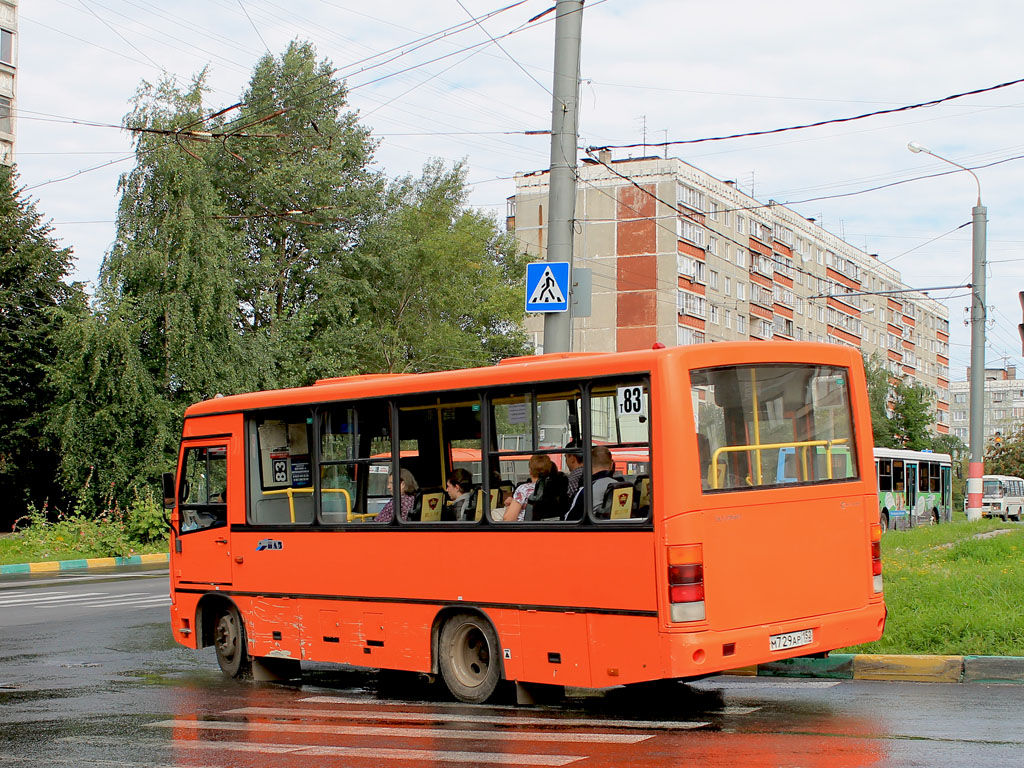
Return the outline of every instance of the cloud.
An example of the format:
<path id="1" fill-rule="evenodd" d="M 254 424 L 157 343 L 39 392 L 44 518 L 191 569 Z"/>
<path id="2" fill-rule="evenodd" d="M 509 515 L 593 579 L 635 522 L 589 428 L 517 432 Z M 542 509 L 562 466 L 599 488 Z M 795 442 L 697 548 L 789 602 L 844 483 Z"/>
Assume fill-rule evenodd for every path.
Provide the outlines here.
<path id="1" fill-rule="evenodd" d="M 129 153 L 129 138 L 119 131 L 49 121 L 54 114 L 118 125 L 141 79 L 158 78 L 157 63 L 186 81 L 203 66 L 210 66 L 211 107 L 238 99 L 266 41 L 276 55 L 295 37 L 309 40 L 348 75 L 352 102 L 378 134 L 435 132 L 443 135 L 384 136 L 377 162 L 391 175 L 416 173 L 430 157 L 469 161 L 472 201 L 504 215 L 504 199 L 515 191 L 512 180 L 488 181 L 548 165 L 547 137 L 484 133 L 544 129 L 550 126 L 551 95 L 492 44 L 368 85 L 382 75 L 488 39 L 475 27 L 403 56 L 386 67 L 359 72 L 356 62 L 386 49 L 408 50 L 417 37 L 468 20 L 457 3 L 396 0 L 367 7 L 350 2 L 244 0 L 252 22 L 229 0 L 182 0 L 171 7 L 112 0 L 84 7 L 58 0 L 22 3 L 19 33 L 18 161 L 23 183 L 32 187 Z M 695 138 L 802 123 L 922 101 L 1019 77 L 1019 36 L 1024 6 L 1007 2 L 982 3 L 965 15 L 962 4 L 946 0 L 764 3 L 746 0 L 723 4 L 654 0 L 610 1 L 588 3 L 583 24 L 581 134 L 588 143 L 624 143 L 646 139 Z M 774 136 L 673 148 L 671 152 L 721 178 L 736 179 L 759 198 L 785 202 L 855 190 L 935 172 L 942 164 L 905 150 L 912 138 L 955 160 L 984 162 L 1024 153 L 1020 138 L 1024 87 L 1019 86 L 924 110 Z M 962 174 L 928 179 L 861 195 L 794 204 L 794 208 L 885 261 L 968 221 L 977 194 L 971 178 Z M 1020 218 L 1022 159 L 979 171 L 989 215 L 991 365 L 1002 358 L 1024 367 L 1015 325 L 1020 314 L 1015 291 L 1024 286 L 1024 262 L 1013 261 L 1024 239 Z M 117 177 L 131 165 L 123 163 L 31 190 L 65 244 L 75 247 L 79 278 L 92 280 L 113 237 Z M 921 287 L 955 283 L 970 273 L 969 229 L 906 253 L 894 262 L 908 284 Z M 501 40 L 503 48 L 545 86 L 551 81 L 553 24 L 546 23 Z M 968 331 L 960 322 L 967 297 L 949 299 L 953 376 L 960 377 L 968 360 Z M 550 6 L 550 0 L 533 0 L 482 23 L 496 37 Z M 501 3 L 463 0 L 475 15 L 494 10 Z"/>

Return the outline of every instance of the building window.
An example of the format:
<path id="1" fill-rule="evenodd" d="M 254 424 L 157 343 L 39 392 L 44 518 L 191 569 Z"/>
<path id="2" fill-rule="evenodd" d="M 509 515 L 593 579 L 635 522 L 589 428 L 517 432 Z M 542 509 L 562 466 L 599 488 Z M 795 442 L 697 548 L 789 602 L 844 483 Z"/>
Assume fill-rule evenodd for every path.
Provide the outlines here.
<path id="1" fill-rule="evenodd" d="M 708 242 L 707 252 L 712 254 L 717 255 L 718 251 L 718 238 L 711 236 L 713 237 L 709 237 Z"/>
<path id="2" fill-rule="evenodd" d="M 724 293 L 727 297 L 732 295 L 732 279 L 728 276 L 724 278 Z"/>
<path id="3" fill-rule="evenodd" d="M 745 230 L 745 218 L 737 214 L 736 219 L 736 231 L 740 234 L 744 234 Z"/>
<path id="4" fill-rule="evenodd" d="M 719 310 L 718 306 L 711 304 L 713 305 L 709 305 L 709 321 L 714 324 L 718 325 L 720 321 L 719 314 Z"/>
<path id="5" fill-rule="evenodd" d="M 0 132 L 9 134 L 13 133 L 13 124 L 11 112 L 11 99 L 4 97 L 0 97 Z"/>
<path id="6" fill-rule="evenodd" d="M 709 274 L 708 285 L 712 290 L 718 290 L 718 280 L 719 276 L 718 272 L 713 270 L 709 270 Z"/>
<path id="7" fill-rule="evenodd" d="M 745 296 L 746 292 L 745 287 L 745 283 L 737 281 L 736 288 L 736 298 L 740 300 L 745 300 Z"/>
<path id="8" fill-rule="evenodd" d="M 741 314 L 737 314 L 736 323 L 736 331 L 741 334 L 746 334 L 747 321 L 746 316 Z"/>
<path id="9" fill-rule="evenodd" d="M 12 32 L 5 29 L 0 29 L 0 62 L 12 66 L 14 65 L 13 52 L 14 36 Z"/>
<path id="10" fill-rule="evenodd" d="M 738 267 L 745 268 L 747 263 L 746 256 L 746 250 L 742 248 L 738 247 L 736 250 L 736 264 Z"/>
<path id="11" fill-rule="evenodd" d="M 732 325 L 732 312 L 726 308 L 724 311 L 724 327 L 731 329 Z"/>

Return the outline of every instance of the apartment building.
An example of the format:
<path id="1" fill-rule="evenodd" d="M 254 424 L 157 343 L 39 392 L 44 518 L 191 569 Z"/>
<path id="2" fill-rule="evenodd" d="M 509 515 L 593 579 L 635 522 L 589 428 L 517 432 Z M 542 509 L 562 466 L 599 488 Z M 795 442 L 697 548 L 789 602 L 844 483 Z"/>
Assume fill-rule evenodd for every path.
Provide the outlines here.
<path id="1" fill-rule="evenodd" d="M 897 270 L 835 236 L 808 218 L 774 202 L 764 203 L 741 191 L 734 182 L 721 180 L 679 159 L 653 157 L 615 160 L 605 151 L 598 161 L 586 160 L 579 169 L 573 266 L 592 269 L 592 313 L 573 322 L 573 350 L 618 351 L 648 347 L 657 342 L 672 345 L 747 339 L 809 340 L 851 345 L 882 360 L 895 379 L 924 383 L 936 393 L 937 433 L 949 433 L 948 308 L 922 294 L 907 290 Z M 546 258 L 548 171 L 516 174 L 516 194 L 508 200 L 508 228 L 532 256 Z M 529 316 L 526 327 L 541 348 L 543 317 Z M 870 296 L 848 295 L 866 291 L 877 292 Z"/>
<path id="2" fill-rule="evenodd" d="M 984 386 L 984 430 L 986 443 L 997 437 L 1007 438 L 1024 423 L 1024 379 L 1017 379 L 1014 365 L 1003 368 L 986 368 Z M 969 419 L 970 368 L 968 368 L 968 380 L 952 382 L 950 386 L 951 401 L 951 433 L 962 440 L 965 444 L 969 443 Z"/>
<path id="3" fill-rule="evenodd" d="M 15 132 L 16 65 L 17 59 L 17 29 L 18 7 L 17 0 L 0 0 L 0 163 L 11 166 L 14 162 Z"/>

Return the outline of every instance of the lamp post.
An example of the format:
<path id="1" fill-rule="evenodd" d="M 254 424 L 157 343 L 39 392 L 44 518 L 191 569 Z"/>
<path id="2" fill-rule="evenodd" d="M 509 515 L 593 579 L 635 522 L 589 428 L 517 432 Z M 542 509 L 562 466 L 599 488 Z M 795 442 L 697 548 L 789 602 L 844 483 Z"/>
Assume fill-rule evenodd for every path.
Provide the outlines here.
<path id="1" fill-rule="evenodd" d="M 984 411 L 986 292 L 986 243 L 987 209 L 982 205 L 980 180 L 972 170 L 935 153 L 916 142 L 911 141 L 908 145 L 910 152 L 925 153 L 967 172 L 974 178 L 978 189 L 977 202 L 972 211 L 972 299 L 970 320 L 971 324 L 971 356 L 969 410 L 969 444 L 970 453 L 967 492 L 967 517 L 969 521 L 981 520 L 984 444 Z"/>

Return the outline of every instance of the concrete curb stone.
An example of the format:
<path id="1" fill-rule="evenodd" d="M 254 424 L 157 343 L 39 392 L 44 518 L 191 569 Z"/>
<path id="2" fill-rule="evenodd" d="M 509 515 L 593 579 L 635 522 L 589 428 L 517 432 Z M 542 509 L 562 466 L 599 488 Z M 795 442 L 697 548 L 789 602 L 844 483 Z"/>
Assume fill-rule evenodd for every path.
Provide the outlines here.
<path id="1" fill-rule="evenodd" d="M 0 565 L 0 575 L 57 572 L 72 570 L 92 568 L 104 568 L 133 565 L 148 564 L 165 564 L 169 562 L 169 553 L 151 553 L 126 557 L 113 557 L 80 559 L 4 565 Z"/>
<path id="2" fill-rule="evenodd" d="M 960 683 L 1024 684 L 1024 657 L 924 655 L 854 654 L 832 654 L 825 658 L 796 658 L 733 670 L 724 674 L 734 675 L 801 678 Z"/>

